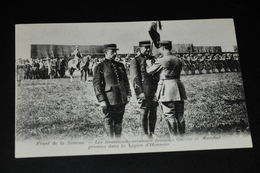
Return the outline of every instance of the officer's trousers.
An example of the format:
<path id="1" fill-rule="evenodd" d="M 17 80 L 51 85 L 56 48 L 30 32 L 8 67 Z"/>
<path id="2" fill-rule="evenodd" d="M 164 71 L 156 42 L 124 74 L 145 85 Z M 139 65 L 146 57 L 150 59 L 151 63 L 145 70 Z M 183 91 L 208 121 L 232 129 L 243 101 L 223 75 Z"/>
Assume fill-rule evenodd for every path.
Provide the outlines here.
<path id="1" fill-rule="evenodd" d="M 150 135 L 154 134 L 156 122 L 157 116 L 157 109 L 158 103 L 152 100 L 145 100 L 147 106 L 144 109 L 143 107 L 143 111 L 141 115 L 141 122 L 142 126 L 143 134 L 152 136 Z"/>
<path id="2" fill-rule="evenodd" d="M 164 114 L 164 117 L 167 123 L 169 133 L 171 134 L 169 135 L 177 135 L 177 132 L 179 132 L 179 134 L 184 134 L 185 132 L 185 128 L 184 109 L 184 102 L 183 100 L 181 101 L 175 101 L 163 102 L 159 102 L 161 108 Z"/>
<path id="3" fill-rule="evenodd" d="M 104 126 L 108 137 L 112 138 L 115 136 L 116 138 L 120 138 L 121 137 L 122 127 L 122 121 L 125 110 L 125 104 L 121 104 L 123 105 L 109 105 L 108 104 L 107 109 L 103 109 L 103 113 L 105 114 L 104 121 Z"/>

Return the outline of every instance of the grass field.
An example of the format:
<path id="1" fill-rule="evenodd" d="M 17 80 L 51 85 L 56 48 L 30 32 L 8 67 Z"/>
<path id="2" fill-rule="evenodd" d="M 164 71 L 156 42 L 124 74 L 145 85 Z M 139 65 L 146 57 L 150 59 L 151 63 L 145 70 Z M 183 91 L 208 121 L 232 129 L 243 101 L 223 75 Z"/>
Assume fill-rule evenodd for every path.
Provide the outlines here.
<path id="1" fill-rule="evenodd" d="M 42 139 L 91 138 L 101 137 L 105 135 L 101 110 L 97 103 L 91 81 L 90 83 L 81 82 L 79 76 L 76 76 L 75 80 L 71 83 L 68 78 L 59 78 L 52 80 L 47 79 L 31 80 L 22 81 L 22 85 L 16 88 L 16 140 Z M 208 133 L 213 134 L 225 133 L 230 134 L 246 134 L 250 133 L 242 82 L 241 73 L 234 72 L 224 73 L 210 74 L 181 76 L 181 79 L 185 86 L 188 99 L 185 104 L 186 133 L 191 135 L 196 134 Z M 123 136 L 136 137 L 141 134 L 139 106 L 133 97 L 130 102 L 126 107 L 123 122 Z M 169 134 L 164 120 L 161 118 L 162 112 L 158 108 L 158 115 L 155 134 L 158 138 Z"/>

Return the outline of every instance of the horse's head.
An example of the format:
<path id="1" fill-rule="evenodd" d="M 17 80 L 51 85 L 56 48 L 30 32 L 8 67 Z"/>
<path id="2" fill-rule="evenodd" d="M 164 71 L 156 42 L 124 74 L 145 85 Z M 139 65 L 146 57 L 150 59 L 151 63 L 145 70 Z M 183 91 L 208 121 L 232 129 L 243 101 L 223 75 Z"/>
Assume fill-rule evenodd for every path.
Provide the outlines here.
<path id="1" fill-rule="evenodd" d="M 81 54 L 77 46 L 71 54 L 71 56 L 74 56 L 74 58 L 81 58 Z"/>

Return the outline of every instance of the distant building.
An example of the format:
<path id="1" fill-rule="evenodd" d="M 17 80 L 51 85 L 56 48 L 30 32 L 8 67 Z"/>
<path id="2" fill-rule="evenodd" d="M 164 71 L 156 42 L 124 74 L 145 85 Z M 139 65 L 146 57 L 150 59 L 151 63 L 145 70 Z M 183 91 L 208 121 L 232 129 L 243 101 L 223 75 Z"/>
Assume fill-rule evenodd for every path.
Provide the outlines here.
<path id="1" fill-rule="evenodd" d="M 175 53 L 180 53 L 193 52 L 193 44 L 172 44 L 172 52 Z M 154 46 L 153 50 L 153 54 L 157 54 L 158 52 L 158 51 Z M 134 50 L 135 53 L 136 49 L 137 47 L 138 49 L 138 46 L 133 46 Z"/>
<path id="2" fill-rule="evenodd" d="M 215 53 L 220 52 L 218 53 L 222 52 L 221 46 L 193 46 L 194 53 L 195 52 L 200 52 L 207 53 L 205 52 L 211 53 Z"/>
<path id="3" fill-rule="evenodd" d="M 84 55 L 91 54 L 103 54 L 103 49 L 104 49 L 103 45 L 59 45 L 45 44 L 47 45 L 39 44 L 32 44 L 31 47 L 31 57 L 32 59 L 50 57 L 64 57 L 68 58 L 72 55 L 71 54 L 75 48 L 77 46 L 82 54 Z"/>
<path id="4" fill-rule="evenodd" d="M 222 51 L 222 50 L 221 46 L 192 46 L 194 45 L 190 43 L 188 44 L 172 44 L 172 53 L 194 53 L 198 52 L 203 53 L 221 53 Z M 153 54 L 155 54 L 159 53 L 158 50 L 159 49 L 153 48 Z M 134 49 L 133 49 L 135 53 L 137 47 L 139 46 L 133 46 Z"/>
<path id="5" fill-rule="evenodd" d="M 193 44 L 172 44 L 172 52 L 175 53 L 184 53 L 193 52 L 194 51 L 193 48 Z"/>
<path id="6" fill-rule="evenodd" d="M 234 52 L 238 52 L 238 46 L 236 45 L 233 46 Z"/>

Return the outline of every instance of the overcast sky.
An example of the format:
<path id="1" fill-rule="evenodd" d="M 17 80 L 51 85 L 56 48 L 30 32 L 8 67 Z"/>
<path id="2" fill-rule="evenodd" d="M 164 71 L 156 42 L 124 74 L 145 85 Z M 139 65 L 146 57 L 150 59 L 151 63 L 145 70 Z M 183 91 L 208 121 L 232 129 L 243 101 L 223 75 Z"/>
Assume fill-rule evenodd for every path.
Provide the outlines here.
<path id="1" fill-rule="evenodd" d="M 77 23 L 55 24 L 22 24 L 16 25 L 16 58 L 21 58 L 25 59 L 30 57 L 30 44 L 46 44 L 69 45 L 101 45 L 109 43 L 116 43 L 119 49 L 118 53 L 133 53 L 133 46 L 138 44 L 139 41 L 146 40 L 151 40 L 148 31 L 151 25 L 152 21 L 146 22 L 128 22 L 106 23 Z M 237 45 L 234 24 L 232 19 L 211 19 L 209 20 L 188 20 L 166 21 L 161 21 L 162 25 L 162 30 L 158 30 L 161 36 L 161 40 L 171 40 L 173 44 L 186 44 L 191 43 L 195 46 L 221 46 L 223 51 L 233 51 L 233 45 Z"/>

